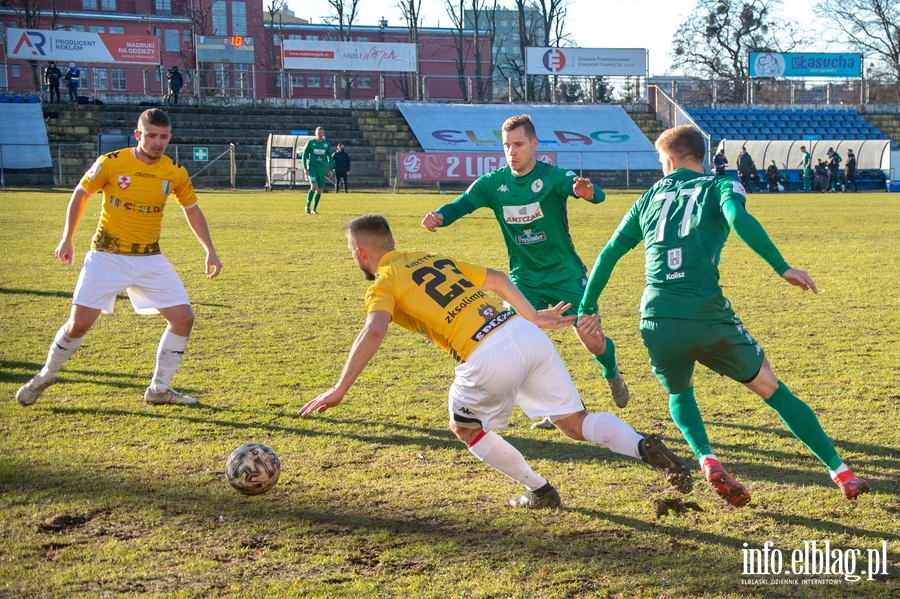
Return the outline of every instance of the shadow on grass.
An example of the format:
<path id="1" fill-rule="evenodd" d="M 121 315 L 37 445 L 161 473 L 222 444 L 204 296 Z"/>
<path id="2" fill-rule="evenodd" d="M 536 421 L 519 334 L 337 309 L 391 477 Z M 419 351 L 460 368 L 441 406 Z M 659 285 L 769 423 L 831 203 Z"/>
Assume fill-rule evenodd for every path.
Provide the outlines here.
<path id="1" fill-rule="evenodd" d="M 84 382 L 124 389 L 135 388 L 145 389 L 150 374 L 136 374 L 116 372 L 99 372 L 95 370 L 64 369 L 57 378 L 57 387 L 67 384 Z M 0 360 L 0 383 L 8 383 L 23 384 L 29 380 L 42 369 L 44 363 L 10 361 Z M 126 382 L 130 380 L 144 381 L 140 383 Z M 24 373 L 14 372 L 24 370 Z M 81 376 L 85 378 L 77 378 Z"/>
<path id="2" fill-rule="evenodd" d="M 28 295 L 63 298 L 72 298 L 72 290 L 64 291 L 46 291 L 31 289 L 17 289 L 0 287 L 0 295 Z"/>

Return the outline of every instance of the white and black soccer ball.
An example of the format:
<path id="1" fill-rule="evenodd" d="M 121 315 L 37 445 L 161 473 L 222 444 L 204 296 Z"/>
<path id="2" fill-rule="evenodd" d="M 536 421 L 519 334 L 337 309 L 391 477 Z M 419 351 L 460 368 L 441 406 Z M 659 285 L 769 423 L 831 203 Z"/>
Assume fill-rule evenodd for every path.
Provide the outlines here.
<path id="1" fill-rule="evenodd" d="M 258 495 L 266 492 L 277 484 L 281 469 L 278 456 L 270 447 L 259 443 L 247 443 L 234 450 L 228 458 L 225 471 L 228 482 L 234 488 L 245 495 Z"/>

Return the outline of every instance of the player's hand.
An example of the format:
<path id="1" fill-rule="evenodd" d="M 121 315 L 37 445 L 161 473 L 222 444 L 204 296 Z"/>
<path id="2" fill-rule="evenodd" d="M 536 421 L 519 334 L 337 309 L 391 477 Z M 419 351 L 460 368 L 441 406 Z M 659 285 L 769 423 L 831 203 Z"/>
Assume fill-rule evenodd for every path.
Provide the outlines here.
<path id="1" fill-rule="evenodd" d="M 437 228 L 441 226 L 444 219 L 443 215 L 435 212 L 429 212 L 423 219 L 422 226 L 431 232 L 435 232 Z"/>
<path id="2" fill-rule="evenodd" d="M 215 252 L 207 253 L 206 264 L 206 270 L 205 272 L 208 279 L 214 278 L 220 274 L 222 266 Z"/>
<path id="3" fill-rule="evenodd" d="M 589 178 L 576 177 L 574 180 L 573 191 L 577 197 L 590 201 L 594 200 L 594 189 Z"/>
<path id="4" fill-rule="evenodd" d="M 796 269 L 789 269 L 780 276 L 791 284 L 799 287 L 805 291 L 810 289 L 814 293 L 818 293 L 818 290 L 814 282 L 808 274 L 804 271 Z"/>
<path id="5" fill-rule="evenodd" d="M 552 308 L 537 311 L 534 318 L 533 323 L 542 328 L 549 329 L 557 329 L 569 326 L 575 322 L 576 316 L 574 315 L 565 316 L 564 313 L 571 308 L 571 304 L 560 302 Z"/>
<path id="6" fill-rule="evenodd" d="M 601 331 L 600 318 L 600 314 L 579 314 L 576 328 L 584 335 L 599 335 Z"/>
<path id="7" fill-rule="evenodd" d="M 55 251 L 55 254 L 60 261 L 69 264 L 74 264 L 74 245 L 72 241 L 68 241 L 64 239 L 60 242 Z"/>
<path id="8" fill-rule="evenodd" d="M 315 412 L 323 412 L 330 408 L 335 407 L 341 403 L 344 395 L 333 388 L 323 393 L 303 406 L 297 413 L 301 416 L 307 416 Z"/>

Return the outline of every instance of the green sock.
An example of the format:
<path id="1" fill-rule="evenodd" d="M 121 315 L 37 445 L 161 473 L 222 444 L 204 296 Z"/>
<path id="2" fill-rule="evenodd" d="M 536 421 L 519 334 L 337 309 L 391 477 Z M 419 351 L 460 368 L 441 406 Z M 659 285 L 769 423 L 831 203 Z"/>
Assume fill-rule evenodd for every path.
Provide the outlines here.
<path id="1" fill-rule="evenodd" d="M 764 401 L 777 412 L 791 433 L 807 446 L 813 454 L 831 470 L 836 470 L 841 466 L 842 462 L 829 438 L 822 428 L 815 414 L 810 407 L 794 395 L 780 380 L 778 388 L 770 398 Z"/>
<path id="2" fill-rule="evenodd" d="M 597 361 L 601 367 L 602 373 L 605 378 L 612 378 L 617 374 L 617 370 L 615 354 L 615 346 L 613 342 L 609 337 L 605 337 L 606 348 L 602 356 L 593 355 L 593 359 Z"/>
<path id="3" fill-rule="evenodd" d="M 697 458 L 712 453 L 704 423 L 695 399 L 693 385 L 683 392 L 676 394 L 670 394 L 670 412 L 673 420 L 680 430 Z"/>
<path id="4" fill-rule="evenodd" d="M 309 207 L 312 201 L 315 194 L 313 190 L 311 189 L 310 188 L 307 195 L 306 206 Z"/>
<path id="5" fill-rule="evenodd" d="M 316 210 L 320 200 L 321 194 L 317 193 L 314 195 L 314 199 L 313 210 Z"/>

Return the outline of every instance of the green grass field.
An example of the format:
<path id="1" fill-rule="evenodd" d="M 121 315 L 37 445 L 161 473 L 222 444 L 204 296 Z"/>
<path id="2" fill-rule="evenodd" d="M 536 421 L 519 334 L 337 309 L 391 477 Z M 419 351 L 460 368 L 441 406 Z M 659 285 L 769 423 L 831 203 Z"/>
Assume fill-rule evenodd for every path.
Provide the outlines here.
<path id="1" fill-rule="evenodd" d="M 775 413 L 745 388 L 702 369 L 696 373 L 697 396 L 716 452 L 754 496 L 748 508 L 730 509 L 698 478 L 690 496 L 704 511 L 656 517 L 657 502 L 677 495 L 646 465 L 550 431 L 534 430 L 519 411 L 505 435 L 560 491 L 564 504 L 560 510 L 527 512 L 505 506 L 521 487 L 477 461 L 447 429 L 446 395 L 455 362 L 419 337 L 394 326 L 378 355 L 339 408 L 301 420 L 296 409 L 333 384 L 362 322 L 365 282 L 350 258 L 340 228 L 359 213 L 378 212 L 388 216 L 400 247 L 435 251 L 505 270 L 507 257 L 493 216 L 484 210 L 432 235 L 418 225 L 425 212 L 452 199 L 453 195 L 365 193 L 323 196 L 319 217 L 303 214 L 304 193 L 287 191 L 202 193 L 200 199 L 225 269 L 214 281 L 203 277 L 203 253 L 173 203 L 164 223 L 161 246 L 186 283 L 197 317 L 190 345 L 172 386 L 201 400 L 199 407 L 152 407 L 142 402 L 164 321 L 135 315 L 123 293 L 112 316 L 102 316 L 52 388 L 30 409 L 16 405 L 14 391 L 40 369 L 53 336 L 68 315 L 71 293 L 100 209 L 95 197 L 78 233 L 74 268 L 54 259 L 69 192 L 0 191 L 0 295 L 3 329 L 0 340 L 0 534 L 0 597 L 358 597 L 471 598 L 895 597 L 900 596 L 900 304 L 900 222 L 896 194 L 752 195 L 747 206 L 759 218 L 792 266 L 809 271 L 822 291 L 816 296 L 787 285 L 734 236 L 725 247 L 721 268 L 723 287 L 747 327 L 761 343 L 780 378 L 815 410 L 847 463 L 872 483 L 874 492 L 850 503 L 829 480 L 826 469 L 789 434 Z M 568 330 L 550 332 L 590 410 L 613 411 L 641 432 L 655 432 L 686 459 L 690 451 L 668 415 L 668 399 L 652 375 L 638 330 L 637 307 L 644 279 L 641 248 L 622 259 L 600 303 L 607 334 L 614 338 L 633 399 L 624 411 L 611 405 L 598 369 Z M 793 551 L 812 541 L 840 552 L 840 564 L 862 576 L 858 583 L 837 575 L 746 574 L 744 550 L 772 545 L 789 571 Z M 243 497 L 228 486 L 222 471 L 232 449 L 254 440 L 277 450 L 283 469 L 278 486 L 263 496 Z M 637 193 L 616 192 L 598 207 L 570 200 L 572 238 L 589 267 Z M 869 555 L 888 558 L 872 577 Z"/>

